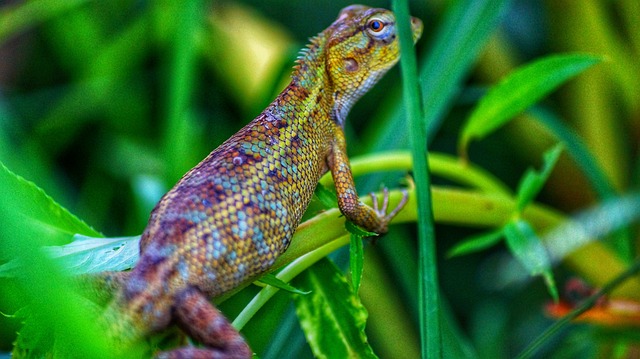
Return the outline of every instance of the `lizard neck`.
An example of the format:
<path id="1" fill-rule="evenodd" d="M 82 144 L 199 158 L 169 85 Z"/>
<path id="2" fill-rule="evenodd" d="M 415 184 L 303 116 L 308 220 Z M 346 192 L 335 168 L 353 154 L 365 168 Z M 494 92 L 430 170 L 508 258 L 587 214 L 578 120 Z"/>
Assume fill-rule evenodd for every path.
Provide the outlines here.
<path id="1" fill-rule="evenodd" d="M 323 80 L 329 80 L 329 73 L 326 68 L 325 54 L 326 42 L 326 37 L 321 33 L 315 37 L 310 39 L 310 43 L 306 47 L 302 49 L 296 61 L 296 65 L 292 74 L 292 83 L 311 91 L 315 87 L 325 85 Z"/>
<path id="2" fill-rule="evenodd" d="M 296 61 L 296 65 L 292 74 L 292 80 L 289 86 L 283 91 L 283 95 L 287 96 L 287 92 L 294 91 L 304 94 L 304 98 L 301 98 L 299 111 L 302 113 L 308 112 L 311 117 L 314 121 L 323 120 L 330 120 L 342 127 L 344 117 L 339 116 L 339 114 L 336 110 L 336 98 L 331 73 L 331 69 L 327 67 L 325 52 L 327 44 L 326 36 L 321 32 L 317 37 L 312 38 L 306 48 L 302 49 L 301 53 Z"/>

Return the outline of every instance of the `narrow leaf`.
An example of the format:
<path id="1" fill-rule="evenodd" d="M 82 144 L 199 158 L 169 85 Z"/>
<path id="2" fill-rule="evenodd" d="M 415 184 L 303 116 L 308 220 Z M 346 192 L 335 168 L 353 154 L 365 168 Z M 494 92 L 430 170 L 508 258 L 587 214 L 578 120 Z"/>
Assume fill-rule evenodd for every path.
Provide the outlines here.
<path id="1" fill-rule="evenodd" d="M 568 126 L 562 118 L 549 109 L 542 107 L 536 106 L 529 110 L 535 119 L 548 129 L 566 148 L 567 154 L 572 157 L 581 170 L 585 177 L 591 182 L 591 186 L 601 199 L 608 199 L 616 196 L 617 192 L 611 181 L 607 176 L 603 168 L 592 153 L 583 139 L 573 130 Z"/>
<path id="2" fill-rule="evenodd" d="M 298 276 L 294 281 L 296 286 L 312 290 L 310 295 L 294 297 L 297 314 L 308 342 L 316 358 L 377 358 L 368 343 L 365 331 L 365 327 L 368 314 L 353 291 L 351 287 L 335 265 L 327 259 L 323 259 Z"/>
<path id="3" fill-rule="evenodd" d="M 492 231 L 488 233 L 484 233 L 470 238 L 458 244 L 451 249 L 448 253 L 448 258 L 459 256 L 476 252 L 483 250 L 492 246 L 498 243 L 501 239 L 503 235 L 502 229 L 497 229 L 499 230 Z"/>
<path id="4" fill-rule="evenodd" d="M 305 295 L 310 294 L 310 291 L 303 291 L 281 280 L 271 273 L 265 275 L 260 278 L 259 282 L 284 290 L 291 293 L 296 294 Z"/>
<path id="5" fill-rule="evenodd" d="M 563 83 L 600 61 L 599 57 L 583 54 L 552 55 L 527 65 L 515 71 L 500 83 L 492 88 L 480 102 L 464 126 L 459 143 L 461 155 L 465 154 L 469 141 L 473 139 L 481 139 L 506 123 L 515 116 L 550 93 Z"/>
<path id="6" fill-rule="evenodd" d="M 364 254 L 363 251 L 363 239 L 367 237 L 378 236 L 377 233 L 367 231 L 351 222 L 352 221 L 345 221 L 345 227 L 350 234 L 350 268 L 352 283 L 355 293 L 358 293 L 363 271 Z"/>
<path id="7" fill-rule="evenodd" d="M 508 223 L 503 230 L 508 247 L 517 260 L 523 265 L 530 275 L 534 276 L 541 275 L 543 278 L 550 294 L 555 301 L 559 300 L 557 290 L 551 269 L 551 261 L 549 256 L 541 241 L 527 221 L 517 219 Z"/>
<path id="8" fill-rule="evenodd" d="M 345 221 L 345 226 L 348 232 L 361 238 L 378 236 L 380 235 L 374 232 L 370 232 L 364 229 L 349 221 Z"/>
<path id="9" fill-rule="evenodd" d="M 532 168 L 529 168 L 523 177 L 519 185 L 517 193 L 517 208 L 519 212 L 523 211 L 526 206 L 533 200 L 545 184 L 561 153 L 563 148 L 562 144 L 558 144 L 544 153 L 544 160 L 542 168 L 538 172 Z"/>
<path id="10" fill-rule="evenodd" d="M 363 271 L 364 254 L 363 251 L 363 238 L 357 235 L 351 234 L 350 239 L 350 262 L 351 280 L 354 291 L 356 294 L 358 293 Z"/>

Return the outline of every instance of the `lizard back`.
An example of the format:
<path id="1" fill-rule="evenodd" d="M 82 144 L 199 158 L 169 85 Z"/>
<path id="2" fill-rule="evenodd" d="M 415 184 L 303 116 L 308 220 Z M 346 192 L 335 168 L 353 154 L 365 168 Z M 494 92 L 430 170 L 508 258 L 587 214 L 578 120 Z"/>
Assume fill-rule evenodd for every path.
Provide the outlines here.
<path id="1" fill-rule="evenodd" d="M 303 103 L 307 94 L 301 87 L 289 86 L 265 111 L 221 145 L 182 178 L 171 191 L 167 193 L 152 212 L 150 222 L 141 239 L 141 251 L 143 258 L 138 266 L 144 266 L 144 256 L 152 259 L 147 261 L 156 265 L 160 257 L 180 257 L 183 265 L 189 266 L 175 280 L 196 286 L 210 296 L 215 296 L 235 287 L 246 278 L 254 276 L 269 268 L 277 256 L 285 250 L 312 196 L 319 179 L 327 170 L 324 160 L 329 149 L 332 127 L 329 121 L 317 120 L 325 115 L 319 105 L 302 111 L 299 106 L 291 106 L 295 102 Z"/>

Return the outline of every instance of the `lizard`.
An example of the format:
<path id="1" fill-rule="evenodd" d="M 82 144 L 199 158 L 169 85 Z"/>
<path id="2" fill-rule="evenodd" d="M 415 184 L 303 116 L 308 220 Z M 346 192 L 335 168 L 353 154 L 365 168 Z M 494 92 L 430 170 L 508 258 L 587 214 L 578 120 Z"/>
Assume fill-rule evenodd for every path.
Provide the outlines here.
<path id="1" fill-rule="evenodd" d="M 107 335 L 123 347 L 174 324 L 204 347 L 183 347 L 157 353 L 156 358 L 251 358 L 252 351 L 244 339 L 210 300 L 267 271 L 279 255 L 285 251 L 310 201 L 321 176 L 330 171 L 334 181 L 340 210 L 347 219 L 369 231 L 381 234 L 386 233 L 389 222 L 407 202 L 407 192 L 398 206 L 387 214 L 388 190 L 381 202 L 373 196 L 373 208 L 362 203 L 357 194 L 346 150 L 344 123 L 350 109 L 400 58 L 394 13 L 388 10 L 353 4 L 341 10 L 337 19 L 326 29 L 313 38 L 297 59 L 289 84 L 262 113 L 223 143 L 183 176 L 173 188 L 164 195 L 152 211 L 140 241 L 140 259 L 132 271 L 104 274 L 117 291 L 101 317 L 107 328 Z M 414 44 L 422 34 L 422 21 L 412 16 L 411 21 Z"/>

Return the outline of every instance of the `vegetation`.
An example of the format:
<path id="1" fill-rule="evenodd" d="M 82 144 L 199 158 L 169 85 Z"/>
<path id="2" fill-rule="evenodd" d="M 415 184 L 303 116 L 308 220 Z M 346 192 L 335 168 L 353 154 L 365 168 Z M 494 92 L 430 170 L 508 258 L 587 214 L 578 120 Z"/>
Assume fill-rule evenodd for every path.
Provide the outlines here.
<path id="1" fill-rule="evenodd" d="M 410 2 L 411 14 L 424 20 L 425 31 L 415 50 L 403 46 L 403 62 L 355 106 L 346 125 L 350 154 L 360 193 L 379 190 L 382 183 L 392 189 L 392 203 L 400 198 L 400 187 L 408 188 L 411 200 L 386 237 L 361 241 L 366 234 L 337 220 L 330 179 L 325 177 L 291 247 L 278 262 L 278 273 L 263 278 L 264 287 L 250 285 L 217 301 L 261 358 L 327 356 L 431 357 L 440 351 L 445 358 L 575 357 L 588 358 L 632 358 L 640 349 L 640 296 L 638 222 L 640 215 L 638 136 L 640 129 L 640 29 L 638 0 L 576 1 L 443 0 Z M 231 1 L 149 1 L 26 0 L 0 5 L 0 313 L 0 356 L 29 357 L 56 356 L 109 357 L 109 348 L 92 318 L 100 311 L 74 288 L 74 274 L 130 268 L 135 261 L 138 238 L 156 201 L 192 166 L 261 111 L 286 83 L 294 60 L 307 38 L 324 29 L 348 2 Z M 143 353 L 184 340 L 174 333 L 161 333 L 142 346 Z M 369 1 L 368 6 L 395 7 L 406 19 L 406 2 Z"/>

